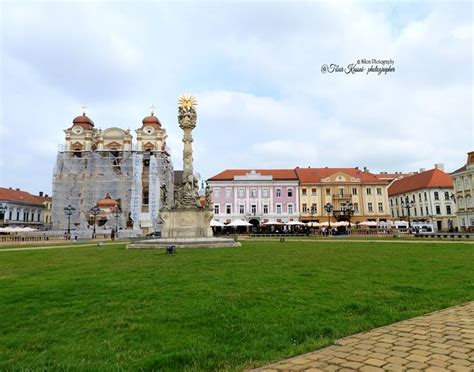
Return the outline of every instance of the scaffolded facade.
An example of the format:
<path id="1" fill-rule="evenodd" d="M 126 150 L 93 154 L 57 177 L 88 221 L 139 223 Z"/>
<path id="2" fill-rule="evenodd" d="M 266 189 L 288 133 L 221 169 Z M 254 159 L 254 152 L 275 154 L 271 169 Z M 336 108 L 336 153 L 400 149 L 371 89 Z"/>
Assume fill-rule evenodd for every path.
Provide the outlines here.
<path id="1" fill-rule="evenodd" d="M 91 120 L 84 115 L 74 119 L 72 127 L 66 130 L 66 145 L 58 153 L 53 176 L 53 201 L 52 218 L 54 230 L 76 230 L 78 235 L 90 235 L 93 230 L 108 231 L 115 229 L 134 235 L 160 230 L 159 210 L 164 206 L 169 207 L 173 204 L 173 167 L 166 146 L 166 133 L 157 119 L 153 114 L 143 120 L 143 126 L 137 130 L 137 144 L 132 144 L 130 133 L 114 127 L 103 131 L 95 129 Z M 113 200 L 115 207 L 109 209 L 101 205 L 101 200 L 107 197 Z M 65 207 L 72 206 L 73 213 L 68 217 Z"/>

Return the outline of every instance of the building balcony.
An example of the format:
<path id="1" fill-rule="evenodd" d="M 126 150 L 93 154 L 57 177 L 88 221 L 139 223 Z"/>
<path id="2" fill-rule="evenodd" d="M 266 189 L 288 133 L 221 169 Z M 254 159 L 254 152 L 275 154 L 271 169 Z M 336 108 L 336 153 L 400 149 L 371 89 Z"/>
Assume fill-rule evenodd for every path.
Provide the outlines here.
<path id="1" fill-rule="evenodd" d="M 333 200 L 336 201 L 342 202 L 345 201 L 351 201 L 352 199 L 352 194 L 333 194 L 332 197 Z"/>

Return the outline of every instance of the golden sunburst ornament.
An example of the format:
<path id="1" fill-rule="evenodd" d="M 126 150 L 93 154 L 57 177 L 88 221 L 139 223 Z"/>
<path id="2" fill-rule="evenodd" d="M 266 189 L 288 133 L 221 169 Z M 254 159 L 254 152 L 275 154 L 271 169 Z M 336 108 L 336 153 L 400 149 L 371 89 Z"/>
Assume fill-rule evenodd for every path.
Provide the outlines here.
<path id="1" fill-rule="evenodd" d="M 179 98 L 178 103 L 179 107 L 190 108 L 195 108 L 197 105 L 197 101 L 195 97 L 191 95 L 184 95 Z"/>

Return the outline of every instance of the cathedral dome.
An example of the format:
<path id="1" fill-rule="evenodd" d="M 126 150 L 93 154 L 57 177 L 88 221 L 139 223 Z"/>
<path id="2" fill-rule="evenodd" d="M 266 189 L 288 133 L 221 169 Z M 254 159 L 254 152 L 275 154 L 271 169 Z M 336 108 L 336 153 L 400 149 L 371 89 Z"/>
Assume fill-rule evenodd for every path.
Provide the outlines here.
<path id="1" fill-rule="evenodd" d="M 117 200 L 113 199 L 110 196 L 108 192 L 105 198 L 98 201 L 96 206 L 102 209 L 110 208 L 114 208 L 118 206 L 119 202 Z"/>
<path id="2" fill-rule="evenodd" d="M 152 114 L 146 117 L 142 120 L 143 126 L 152 126 L 159 129 L 161 128 L 161 124 L 158 118 L 152 113 L 150 113 Z"/>
<path id="3" fill-rule="evenodd" d="M 92 120 L 84 113 L 81 115 L 76 117 L 73 121 L 73 125 L 77 125 L 82 127 L 87 130 L 90 130 L 94 128 L 94 124 Z"/>

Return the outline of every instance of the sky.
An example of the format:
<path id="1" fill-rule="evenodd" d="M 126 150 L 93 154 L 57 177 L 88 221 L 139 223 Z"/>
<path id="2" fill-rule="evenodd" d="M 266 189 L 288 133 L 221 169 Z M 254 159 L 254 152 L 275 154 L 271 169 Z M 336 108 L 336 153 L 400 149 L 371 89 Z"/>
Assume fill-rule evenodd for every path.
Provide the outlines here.
<path id="1" fill-rule="evenodd" d="M 443 163 L 446 171 L 453 171 L 466 163 L 466 152 L 474 150 L 473 111 L 473 6 L 471 2 L 384 2 L 288 1 L 230 2 L 86 1 L 78 2 L 4 1 L 0 3 L 1 41 L 0 74 L 0 186 L 20 188 L 33 193 L 51 192 L 53 171 L 59 145 L 64 143 L 64 132 L 86 104 L 86 112 L 98 128 L 116 127 L 138 129 L 152 104 L 167 134 L 175 169 L 182 169 L 182 133 L 177 124 L 177 100 L 183 93 L 192 93 L 197 99 L 198 124 L 194 132 L 194 168 L 205 179 L 229 168 L 366 167 L 373 172 L 407 172 L 433 168 L 435 163 Z M 361 64 L 366 70 L 357 73 L 323 72 L 323 65 L 337 64 L 343 69 L 364 59 L 393 60 L 394 71 L 381 74 L 365 72 L 372 64 Z"/>

